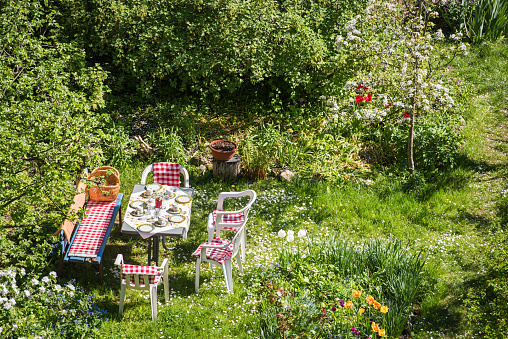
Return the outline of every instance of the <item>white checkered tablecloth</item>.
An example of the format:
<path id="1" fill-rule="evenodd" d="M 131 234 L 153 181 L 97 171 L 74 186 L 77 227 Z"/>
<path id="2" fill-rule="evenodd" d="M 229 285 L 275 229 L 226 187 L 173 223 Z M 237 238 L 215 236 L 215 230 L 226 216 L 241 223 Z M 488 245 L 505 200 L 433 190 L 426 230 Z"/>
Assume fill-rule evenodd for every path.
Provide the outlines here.
<path id="1" fill-rule="evenodd" d="M 153 172 L 153 179 L 154 183 L 158 183 L 158 184 L 176 187 L 180 186 L 179 164 L 163 162 L 159 163 L 154 163 L 152 168 Z"/>
<path id="2" fill-rule="evenodd" d="M 116 200 L 108 202 L 89 201 L 86 206 L 86 216 L 82 221 L 69 251 L 68 256 L 72 256 L 92 258 L 96 257 L 100 248 L 111 219 L 116 204 Z"/>
<path id="3" fill-rule="evenodd" d="M 185 220 L 180 223 L 169 223 L 168 226 L 162 227 L 155 227 L 151 232 L 143 232 L 138 229 L 142 225 L 146 224 L 154 226 L 157 218 L 149 219 L 145 217 L 136 217 L 131 214 L 136 210 L 130 205 L 134 201 L 144 202 L 153 206 L 155 205 L 154 199 L 143 198 L 144 191 L 141 192 L 133 193 L 130 198 L 128 206 L 125 215 L 124 220 L 128 225 L 137 230 L 141 237 L 144 239 L 148 238 L 160 232 L 162 232 L 177 228 L 185 228 L 187 233 L 190 225 L 190 220 L 192 200 L 188 203 L 183 204 L 181 203 L 176 203 L 181 208 L 181 212 L 179 214 L 185 216 Z M 160 210 L 160 216 L 164 216 L 166 219 L 173 215 L 167 212 L 169 206 L 173 205 L 177 196 L 186 195 L 182 190 L 177 187 L 172 187 L 164 185 L 162 189 L 173 189 L 174 193 L 174 196 L 168 200 L 163 200 L 162 207 Z"/>

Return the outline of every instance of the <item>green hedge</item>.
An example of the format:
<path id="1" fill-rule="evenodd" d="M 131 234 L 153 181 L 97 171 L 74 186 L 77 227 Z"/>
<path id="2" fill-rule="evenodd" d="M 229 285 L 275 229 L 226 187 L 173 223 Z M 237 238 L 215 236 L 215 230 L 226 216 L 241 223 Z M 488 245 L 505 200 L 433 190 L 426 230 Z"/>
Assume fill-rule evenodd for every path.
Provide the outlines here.
<path id="1" fill-rule="evenodd" d="M 174 98 L 187 95 L 215 100 L 234 96 L 238 102 L 256 99 L 266 100 L 275 104 L 281 101 L 285 103 L 311 95 L 319 96 L 323 86 L 328 85 L 339 66 L 335 59 L 334 39 L 346 18 L 363 8 L 366 0 L 318 0 L 302 2 L 295 1 L 255 0 L 143 0 L 121 1 L 99 0 L 64 0 L 62 10 L 66 14 L 61 17 L 69 39 L 78 39 L 86 50 L 90 63 L 99 63 L 110 72 L 109 85 L 115 94 L 135 93 L 145 100 L 150 97 Z"/>

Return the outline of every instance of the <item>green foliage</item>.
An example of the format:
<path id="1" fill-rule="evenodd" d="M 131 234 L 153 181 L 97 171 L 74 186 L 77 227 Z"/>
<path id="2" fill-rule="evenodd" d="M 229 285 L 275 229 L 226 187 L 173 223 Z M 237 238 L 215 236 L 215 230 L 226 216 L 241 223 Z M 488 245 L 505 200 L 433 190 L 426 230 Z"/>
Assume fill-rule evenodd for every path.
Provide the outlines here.
<path id="1" fill-rule="evenodd" d="M 453 0 L 449 0 L 445 6 L 441 6 L 437 7 L 441 17 L 446 23 L 451 30 L 455 32 L 463 31 L 465 24 L 468 20 L 475 9 L 478 5 L 479 1 L 471 1 Z"/>
<path id="2" fill-rule="evenodd" d="M 308 293 L 317 299 L 314 303 L 318 308 L 331 309 L 334 305 L 338 314 L 327 314 L 330 327 L 320 327 L 331 329 L 332 333 L 341 333 L 349 335 L 351 325 L 368 334 L 371 321 L 382 322 L 389 336 L 398 337 L 408 325 L 407 321 L 413 310 L 413 304 L 425 296 L 428 291 L 424 290 L 426 276 L 423 272 L 425 261 L 420 251 L 414 252 L 397 239 L 364 241 L 361 243 L 353 242 L 339 233 L 323 237 L 315 237 L 302 247 L 298 240 L 298 250 L 280 249 L 277 263 L 273 270 L 265 270 L 265 280 L 284 287 L 286 291 L 271 293 L 271 298 L 265 297 L 276 309 L 279 321 L 278 330 L 292 335 L 290 323 L 295 323 L 298 316 L 291 308 L 291 298 L 285 295 L 304 296 Z M 363 294 L 375 294 L 382 304 L 388 306 L 389 312 L 383 316 L 372 309 L 372 313 L 365 314 L 361 320 L 354 315 L 360 310 L 361 300 L 355 298 L 351 299 L 351 287 L 359 290 L 363 290 Z M 312 317 L 306 316 L 307 322 L 310 318 L 314 323 L 305 324 L 300 322 L 298 329 L 301 333 L 316 331 L 317 312 Z M 349 311 L 342 309 L 343 301 L 339 307 L 338 299 L 353 300 L 353 308 Z M 280 313 L 287 317 L 291 313 L 291 322 L 281 322 Z M 272 285 L 267 284 L 268 288 L 262 289 L 263 293 L 270 293 Z M 264 312 L 274 308 L 268 305 L 264 308 Z M 368 305 L 364 305 L 363 309 L 369 309 Z M 267 329 L 274 327 L 267 324 Z"/>
<path id="3" fill-rule="evenodd" d="M 182 138 L 180 136 L 178 132 L 178 128 L 171 127 L 170 129 L 161 127 L 157 132 L 149 135 L 149 139 L 150 143 L 156 152 L 155 157 L 158 160 L 166 162 L 171 162 L 180 164 L 184 165 L 186 162 L 185 154 L 186 152 L 182 142 Z"/>
<path id="4" fill-rule="evenodd" d="M 128 6 L 122 2 L 79 0 L 65 0 L 61 9 L 67 14 L 61 18 L 71 40 L 78 38 L 94 62 L 106 63 L 111 75 L 111 86 L 115 93 L 134 92 L 144 97 L 190 94 L 215 100 L 226 97 L 239 102 L 254 102 L 259 101 L 285 106 L 308 95 L 317 96 L 316 90 L 327 83 L 338 66 L 334 61 L 333 35 L 346 19 L 366 3 L 362 0 L 336 0 L 301 2 L 287 1 L 241 1 L 212 0 L 204 2 L 200 0 L 184 1 L 180 0 L 131 1 Z"/>
<path id="5" fill-rule="evenodd" d="M 247 132 L 247 133 L 241 142 L 240 147 L 242 153 L 245 173 L 250 177 L 255 178 L 264 178 L 269 170 L 271 165 L 275 163 L 277 155 L 281 153 L 285 142 L 285 137 L 278 128 L 271 124 L 263 126 L 257 126 Z"/>
<path id="6" fill-rule="evenodd" d="M 466 34 L 472 43 L 478 43 L 484 40 L 488 39 L 495 41 L 508 32 L 508 2 L 503 0 L 479 0 L 474 9 L 470 14 L 465 23 Z"/>
<path id="7" fill-rule="evenodd" d="M 57 284 L 55 271 L 44 277 L 37 274 L 26 275 L 25 270 L 12 267 L 8 270 L 0 272 L 0 285 L 2 297 L 0 297 L 0 319 L 1 323 L 0 332 L 3 337 L 30 337 L 43 336 L 47 338 L 82 338 L 96 333 L 97 327 L 101 322 L 107 319 L 107 312 L 98 307 L 99 298 L 90 294 L 81 287 L 75 286 L 72 281 L 63 286 Z"/>
<path id="8" fill-rule="evenodd" d="M 452 169 L 456 166 L 460 148 L 461 136 L 459 132 L 459 120 L 451 115 L 433 115 L 418 118 L 415 125 L 414 144 L 415 163 L 421 174 L 428 176 L 436 174 L 439 170 Z M 390 143 L 392 148 L 396 150 L 397 157 L 403 166 L 402 161 L 406 159 L 407 131 L 404 124 L 401 126 L 394 125 L 385 127 L 391 130 Z"/>

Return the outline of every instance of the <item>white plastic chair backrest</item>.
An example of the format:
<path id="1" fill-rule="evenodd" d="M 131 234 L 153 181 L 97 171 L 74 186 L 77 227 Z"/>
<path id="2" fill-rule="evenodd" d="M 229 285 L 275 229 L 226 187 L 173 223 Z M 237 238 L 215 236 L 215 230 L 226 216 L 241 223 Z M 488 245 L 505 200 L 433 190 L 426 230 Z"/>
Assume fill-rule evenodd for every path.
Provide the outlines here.
<path id="1" fill-rule="evenodd" d="M 248 216 L 249 211 L 251 208 L 257 197 L 256 191 L 252 190 L 246 190 L 239 192 L 223 192 L 219 193 L 218 201 L 217 206 L 217 210 L 222 210 L 223 208 L 224 200 L 227 198 L 240 198 L 245 196 L 249 196 L 250 198 L 248 202 L 244 207 L 239 210 L 235 211 L 227 211 L 229 212 L 240 213 L 244 214 L 246 221 Z"/>
<path id="2" fill-rule="evenodd" d="M 189 176 L 188 172 L 183 166 L 179 165 L 179 171 L 183 176 L 184 178 L 183 183 L 183 187 L 190 187 L 189 184 Z M 153 164 L 149 164 L 144 170 L 142 174 L 141 182 L 142 186 L 146 184 L 147 177 L 149 173 L 153 171 Z"/>

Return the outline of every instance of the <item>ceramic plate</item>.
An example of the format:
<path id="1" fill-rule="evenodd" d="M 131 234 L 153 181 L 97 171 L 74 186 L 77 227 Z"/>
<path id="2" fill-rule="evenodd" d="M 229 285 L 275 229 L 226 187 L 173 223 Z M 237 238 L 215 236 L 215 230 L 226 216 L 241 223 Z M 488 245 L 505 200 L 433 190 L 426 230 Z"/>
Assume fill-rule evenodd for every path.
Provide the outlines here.
<path id="1" fill-rule="evenodd" d="M 136 209 L 138 207 L 144 207 L 142 206 L 146 203 L 144 201 L 140 200 L 134 200 L 130 202 L 129 206 L 134 209 Z"/>
<path id="2" fill-rule="evenodd" d="M 169 221 L 173 222 L 174 223 L 180 223 L 184 221 L 185 220 L 185 216 L 181 215 L 173 215 L 169 217 Z"/>
<path id="3" fill-rule="evenodd" d="M 138 227 L 138 229 L 139 231 L 144 232 L 152 232 L 150 231 L 154 230 L 154 226 L 148 224 L 144 224 Z"/>
<path id="4" fill-rule="evenodd" d="M 181 195 L 181 196 L 176 197 L 175 201 L 179 203 L 188 203 L 193 199 L 189 196 L 185 195 Z"/>

